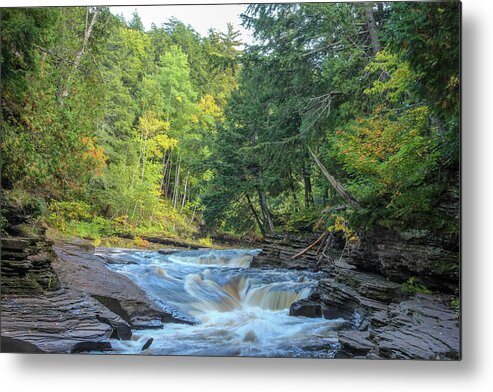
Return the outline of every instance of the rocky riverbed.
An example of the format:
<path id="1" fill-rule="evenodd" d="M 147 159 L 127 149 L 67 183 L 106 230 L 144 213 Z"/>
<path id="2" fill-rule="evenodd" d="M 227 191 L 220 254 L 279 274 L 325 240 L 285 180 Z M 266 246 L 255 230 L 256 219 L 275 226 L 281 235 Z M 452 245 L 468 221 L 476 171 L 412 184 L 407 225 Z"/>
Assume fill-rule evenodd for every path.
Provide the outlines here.
<path id="1" fill-rule="evenodd" d="M 282 266 L 289 268 L 312 268 L 317 265 L 326 273 L 326 277 L 320 280 L 318 285 L 308 298 L 292 303 L 289 314 L 309 317 L 344 318 L 351 320 L 351 327 L 338 333 L 340 347 L 336 358 L 407 359 L 447 359 L 455 360 L 460 358 L 460 323 L 459 316 L 451 304 L 458 297 L 449 289 L 458 286 L 458 257 L 452 258 L 452 252 L 447 252 L 447 257 L 443 263 L 449 265 L 449 272 L 441 278 L 424 263 L 428 252 L 437 261 L 437 246 L 429 239 L 420 239 L 409 248 L 416 251 L 415 259 L 408 255 L 400 261 L 400 275 L 394 264 L 386 263 L 386 259 L 397 258 L 396 254 L 389 251 L 390 245 L 377 246 L 378 241 L 374 241 L 373 250 L 382 252 L 373 262 L 367 261 L 362 265 L 360 244 L 341 258 L 340 248 L 321 260 L 314 248 L 301 258 L 291 259 L 308 243 L 315 240 L 316 236 L 308 235 L 304 240 L 292 241 L 288 235 L 269 238 L 263 252 L 254 259 L 253 265 L 266 268 Z M 403 285 L 411 273 L 444 290 L 426 294 L 403 292 Z M 402 254 L 406 245 L 395 240 L 392 247 Z M 400 276 L 401 280 L 395 281 L 388 276 Z M 389 238 L 379 238 L 385 243 L 390 244 Z M 363 267 L 372 263 L 371 271 Z"/>
<path id="2" fill-rule="evenodd" d="M 81 240 L 54 244 L 49 243 L 40 232 L 32 233 L 21 227 L 14 235 L 2 240 L 2 286 L 1 317 L 2 352 L 111 352 L 114 348 L 111 342 L 131 340 L 138 331 L 166 331 L 167 325 L 192 324 L 193 320 L 165 310 L 150 299 L 146 292 L 126 276 L 107 267 L 114 261 L 109 250 L 96 255 L 92 246 Z M 284 269 L 310 271 L 318 269 L 318 281 L 310 295 L 291 304 L 289 314 L 294 317 L 347 321 L 338 324 L 336 335 L 338 343 L 333 346 L 336 358 L 404 359 L 460 359 L 459 318 L 451 304 L 456 295 L 446 288 L 453 286 L 454 276 L 449 273 L 444 289 L 431 294 L 403 293 L 401 281 L 394 281 L 383 271 L 365 269 L 349 251 L 343 258 L 336 244 L 333 255 L 322 258 L 315 248 L 293 259 L 318 237 L 314 234 L 303 236 L 283 236 L 268 238 L 261 244 L 262 252 L 255 256 L 250 266 L 260 270 Z"/>

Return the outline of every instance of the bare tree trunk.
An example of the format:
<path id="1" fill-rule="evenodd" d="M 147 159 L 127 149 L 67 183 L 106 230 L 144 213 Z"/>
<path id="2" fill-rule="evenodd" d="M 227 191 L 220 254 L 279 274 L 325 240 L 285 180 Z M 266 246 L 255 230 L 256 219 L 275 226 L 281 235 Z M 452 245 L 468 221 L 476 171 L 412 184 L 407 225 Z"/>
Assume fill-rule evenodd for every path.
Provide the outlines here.
<path id="1" fill-rule="evenodd" d="M 169 153 L 167 149 L 163 155 L 162 162 L 163 167 L 162 176 L 162 178 L 160 184 L 160 189 L 161 193 L 163 193 L 166 176 L 167 166 Z"/>
<path id="2" fill-rule="evenodd" d="M 370 38 L 373 53 L 374 57 L 381 49 L 380 41 L 378 37 L 376 25 L 373 10 L 373 3 L 368 3 L 364 5 L 365 9 L 365 19 Z"/>
<path id="3" fill-rule="evenodd" d="M 179 195 L 180 172 L 181 164 L 181 158 L 179 158 L 177 166 L 176 174 L 175 178 L 175 182 L 173 198 L 173 205 L 175 209 L 176 209 L 178 201 Z"/>
<path id="4" fill-rule="evenodd" d="M 181 214 L 182 212 L 185 204 L 187 192 L 188 178 L 188 174 L 185 180 L 184 191 L 184 192 L 181 205 L 180 212 Z"/>
<path id="5" fill-rule="evenodd" d="M 169 198 L 170 196 L 170 183 L 171 179 L 172 163 L 172 155 L 173 151 L 171 149 L 169 159 L 169 166 L 167 163 L 167 174 L 164 193 L 166 198 Z"/>
<path id="6" fill-rule="evenodd" d="M 325 231 L 318 237 L 318 239 L 303 250 L 300 252 L 291 257 L 291 259 L 296 259 L 304 255 L 318 244 L 324 239 L 325 239 L 329 232 Z"/>
<path id="7" fill-rule="evenodd" d="M 246 198 L 250 209 L 259 228 L 259 229 L 263 236 L 265 236 L 265 230 L 261 221 L 258 215 L 248 194 L 246 194 Z"/>
<path id="8" fill-rule="evenodd" d="M 259 201 L 261 208 L 263 214 L 267 223 L 269 230 L 272 234 L 275 230 L 273 219 L 267 204 L 264 192 L 259 188 L 257 188 L 258 195 L 259 197 Z"/>
<path id="9" fill-rule="evenodd" d="M 68 85 L 74 71 L 76 71 L 80 64 L 83 56 L 85 52 L 94 27 L 96 21 L 99 13 L 99 9 L 95 8 L 90 22 L 88 24 L 89 18 L 89 6 L 86 12 L 86 25 L 84 33 L 83 43 L 82 47 L 77 54 L 73 63 L 73 70 L 68 76 L 67 80 L 63 88 L 58 95 L 59 100 L 62 100 L 69 95 Z"/>
<path id="10" fill-rule="evenodd" d="M 314 204 L 313 197 L 311 182 L 310 174 L 308 170 L 303 166 L 302 171 L 303 180 L 304 184 L 304 188 L 305 206 L 307 208 Z"/>
<path id="11" fill-rule="evenodd" d="M 195 204 L 192 216 L 190 223 L 190 225 L 192 224 L 195 218 L 196 210 L 197 206 Z"/>
<path id="12" fill-rule="evenodd" d="M 333 176 L 330 174 L 326 168 L 314 153 L 309 146 L 308 149 L 312 157 L 320 169 L 323 174 L 327 179 L 331 185 L 333 189 L 337 192 L 337 194 L 352 206 L 359 206 L 355 198 L 345 190 L 344 186 Z"/>

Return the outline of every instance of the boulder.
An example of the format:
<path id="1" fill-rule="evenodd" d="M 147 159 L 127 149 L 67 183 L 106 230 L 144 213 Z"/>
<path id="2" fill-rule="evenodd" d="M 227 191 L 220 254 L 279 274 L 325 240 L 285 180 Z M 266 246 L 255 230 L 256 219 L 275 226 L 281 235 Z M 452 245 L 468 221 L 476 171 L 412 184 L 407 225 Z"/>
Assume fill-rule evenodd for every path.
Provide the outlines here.
<path id="1" fill-rule="evenodd" d="M 96 352 L 112 351 L 112 347 L 110 343 L 106 341 L 96 342 L 89 341 L 86 341 L 75 344 L 70 353 Z"/>
<path id="2" fill-rule="evenodd" d="M 7 353 L 46 353 L 35 345 L 29 342 L 18 339 L 7 337 L 1 336 L 0 348 L 0 352 Z"/>
<path id="3" fill-rule="evenodd" d="M 291 305 L 289 311 L 289 315 L 293 316 L 297 316 L 308 317 L 313 318 L 322 317 L 322 308 L 320 304 L 311 301 L 305 300 L 298 300 Z"/>

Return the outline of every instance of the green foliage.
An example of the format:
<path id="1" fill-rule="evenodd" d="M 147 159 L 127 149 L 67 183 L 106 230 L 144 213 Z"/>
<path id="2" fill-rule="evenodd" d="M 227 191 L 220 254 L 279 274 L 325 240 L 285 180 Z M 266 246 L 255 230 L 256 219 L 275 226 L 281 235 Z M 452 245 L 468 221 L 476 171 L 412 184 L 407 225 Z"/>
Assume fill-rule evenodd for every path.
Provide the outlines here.
<path id="1" fill-rule="evenodd" d="M 451 305 L 456 314 L 457 317 L 461 316 L 460 315 L 460 298 L 456 297 L 458 298 L 453 298 L 451 301 Z"/>
<path id="2" fill-rule="evenodd" d="M 91 216 L 90 211 L 90 207 L 87 203 L 83 202 L 68 202 L 64 201 L 60 202 L 54 201 L 50 204 L 49 208 L 51 212 L 57 215 L 61 218 L 65 220 L 88 220 Z"/>
<path id="3" fill-rule="evenodd" d="M 401 291 L 405 294 L 409 295 L 420 294 L 431 294 L 432 292 L 424 286 L 416 282 L 416 278 L 414 277 L 410 277 L 406 282 L 401 285 Z"/>
<path id="4" fill-rule="evenodd" d="M 287 220 L 283 224 L 283 230 L 290 232 L 296 233 L 303 232 L 310 232 L 319 229 L 316 225 L 320 220 L 320 210 L 311 208 L 304 208 L 287 214 Z"/>
<path id="5" fill-rule="evenodd" d="M 140 237 L 147 234 L 190 237 L 199 232 L 199 226 L 239 235 L 277 231 L 300 232 L 328 228 L 353 238 L 353 231 L 377 225 L 400 229 L 406 228 L 453 234 L 458 232 L 458 219 L 442 209 L 442 203 L 455 203 L 458 194 L 459 132 L 459 7 L 457 3 L 421 3 L 255 4 L 242 17 L 258 41 L 241 52 L 239 35 L 230 24 L 225 32 L 211 31 L 204 37 L 175 18 L 146 32 L 137 13 L 128 25 L 104 8 L 87 7 L 32 9 L 2 9 L 2 184 L 19 207 L 44 213 L 52 224 L 67 234 L 95 239 L 125 233 Z M 314 151 L 330 176 L 323 174 L 309 151 Z M 341 187 L 358 202 L 349 207 Z M 98 15 L 91 33 L 87 22 Z M 374 27 L 368 24 L 367 13 L 373 13 Z M 341 211 L 333 216 L 325 211 Z"/>

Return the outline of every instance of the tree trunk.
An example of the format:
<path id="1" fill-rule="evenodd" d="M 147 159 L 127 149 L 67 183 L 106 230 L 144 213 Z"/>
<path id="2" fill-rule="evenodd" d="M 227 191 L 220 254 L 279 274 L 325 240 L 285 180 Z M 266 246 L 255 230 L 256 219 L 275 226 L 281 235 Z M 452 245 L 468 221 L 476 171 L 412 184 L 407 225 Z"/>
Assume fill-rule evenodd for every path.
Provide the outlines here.
<path id="1" fill-rule="evenodd" d="M 88 42 L 90 38 L 96 21 L 99 13 L 99 9 L 95 8 L 90 22 L 88 24 L 89 16 L 89 8 L 88 6 L 86 17 L 86 25 L 84 33 L 83 43 L 82 47 L 77 54 L 73 63 L 73 69 L 68 76 L 63 88 L 59 91 L 58 95 L 58 99 L 61 101 L 69 95 L 68 85 L 74 71 L 76 71 L 80 64 L 83 56 L 86 50 Z"/>
<path id="2" fill-rule="evenodd" d="M 298 200 L 296 194 L 296 189 L 294 184 L 294 180 L 291 172 L 289 172 L 289 184 L 294 204 L 295 211 L 299 211 L 299 205 Z"/>
<path id="3" fill-rule="evenodd" d="M 259 229 L 263 236 L 265 236 L 265 230 L 261 221 L 258 215 L 248 194 L 246 194 L 246 198 L 250 209 L 259 228 Z"/>
<path id="4" fill-rule="evenodd" d="M 346 191 L 344 187 L 335 177 L 330 174 L 326 168 L 314 153 L 309 146 L 308 149 L 312 157 L 323 174 L 329 182 L 332 187 L 341 198 L 343 198 L 346 202 L 352 206 L 357 207 L 358 205 L 356 200 L 350 193 Z"/>
<path id="5" fill-rule="evenodd" d="M 302 173 L 304 185 L 304 189 L 305 207 L 308 208 L 312 205 L 314 204 L 313 197 L 311 181 L 310 174 L 308 170 L 306 170 L 305 166 L 303 166 Z"/>
<path id="6" fill-rule="evenodd" d="M 373 3 L 365 4 L 365 19 L 370 38 L 372 50 L 374 56 L 381 50 L 381 46 L 380 41 L 378 37 L 377 30 L 373 10 Z"/>
<path id="7" fill-rule="evenodd" d="M 190 221 L 190 225 L 192 225 L 195 218 L 196 210 L 197 206 L 195 204 L 193 211 L 192 217 Z"/>
<path id="8" fill-rule="evenodd" d="M 275 229 L 272 216 L 268 207 L 265 196 L 264 192 L 259 188 L 257 188 L 258 195 L 259 197 L 259 201 L 263 215 L 264 215 L 266 223 L 267 223 L 269 231 L 272 233 L 276 230 Z"/>
<path id="9" fill-rule="evenodd" d="M 173 151 L 171 149 L 169 159 L 169 164 L 167 164 L 167 170 L 165 188 L 164 193 L 166 198 L 168 198 L 171 196 L 170 193 L 170 183 L 171 179 L 172 163 L 172 153 Z"/>
<path id="10" fill-rule="evenodd" d="M 181 213 L 183 211 L 186 199 L 187 192 L 188 180 L 188 174 L 185 180 L 184 191 L 184 192 L 181 205 L 180 212 Z"/>
<path id="11" fill-rule="evenodd" d="M 178 161 L 177 168 L 175 178 L 174 190 L 173 199 L 173 205 L 175 209 L 176 209 L 178 201 L 179 195 L 180 172 L 181 163 L 181 159 L 180 157 Z"/>
<path id="12" fill-rule="evenodd" d="M 326 207 L 328 198 L 328 187 L 325 187 L 324 190 L 322 198 L 323 202 L 323 207 Z"/>
<path id="13" fill-rule="evenodd" d="M 160 190 L 163 195 L 166 196 L 165 190 L 166 174 L 167 176 L 168 166 L 172 150 L 166 150 L 166 151 L 163 156 L 162 163 L 163 166 L 162 177 L 160 185 Z"/>

